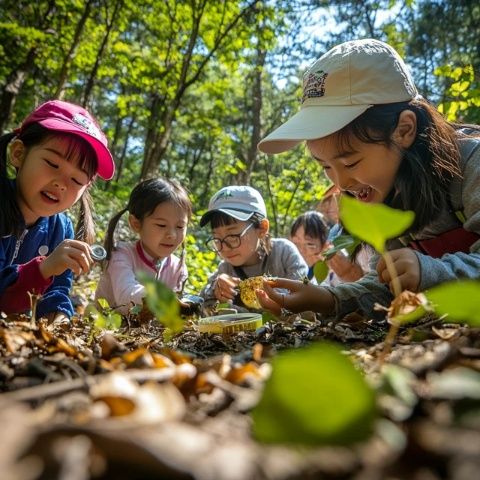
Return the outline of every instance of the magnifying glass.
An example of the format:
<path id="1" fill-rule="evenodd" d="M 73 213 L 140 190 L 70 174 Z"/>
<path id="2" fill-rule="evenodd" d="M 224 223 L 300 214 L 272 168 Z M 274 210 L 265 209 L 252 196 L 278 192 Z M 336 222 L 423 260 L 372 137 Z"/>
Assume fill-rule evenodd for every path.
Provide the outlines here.
<path id="1" fill-rule="evenodd" d="M 101 261 L 106 259 L 107 253 L 104 247 L 100 245 L 96 244 L 90 246 L 91 254 L 92 259 L 95 261 Z"/>

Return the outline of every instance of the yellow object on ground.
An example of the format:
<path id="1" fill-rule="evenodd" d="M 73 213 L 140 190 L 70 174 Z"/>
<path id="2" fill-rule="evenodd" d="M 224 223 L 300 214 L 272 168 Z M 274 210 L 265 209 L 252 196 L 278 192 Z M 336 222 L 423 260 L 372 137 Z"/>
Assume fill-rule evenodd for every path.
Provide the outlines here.
<path id="1" fill-rule="evenodd" d="M 241 331 L 253 331 L 262 326 L 262 315 L 258 313 L 236 313 L 232 314 L 220 315 L 203 318 L 198 321 L 198 331 L 205 333 L 211 333 L 230 334 Z"/>

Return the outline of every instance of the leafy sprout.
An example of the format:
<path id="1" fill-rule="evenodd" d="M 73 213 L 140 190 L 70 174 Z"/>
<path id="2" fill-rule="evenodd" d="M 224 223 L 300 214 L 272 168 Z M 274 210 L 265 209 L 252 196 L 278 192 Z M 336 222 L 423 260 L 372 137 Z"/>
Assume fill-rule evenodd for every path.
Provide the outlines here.
<path id="1" fill-rule="evenodd" d="M 156 319 L 166 327 L 164 334 L 164 339 L 168 341 L 174 334 L 182 331 L 184 327 L 184 321 L 181 317 L 180 312 L 180 305 L 174 292 L 163 283 L 149 276 L 143 272 L 138 272 L 138 280 L 145 286 L 146 292 L 146 303 L 151 312 L 155 315 Z"/>
<path id="2" fill-rule="evenodd" d="M 272 360 L 272 374 L 265 387 L 262 398 L 252 413 L 254 434 L 258 440 L 267 443 L 278 443 L 308 445 L 347 444 L 366 439 L 373 429 L 373 423 L 376 417 L 375 394 L 349 359 L 343 355 L 338 347 L 328 343 L 320 343 L 306 348 L 281 353 Z"/>

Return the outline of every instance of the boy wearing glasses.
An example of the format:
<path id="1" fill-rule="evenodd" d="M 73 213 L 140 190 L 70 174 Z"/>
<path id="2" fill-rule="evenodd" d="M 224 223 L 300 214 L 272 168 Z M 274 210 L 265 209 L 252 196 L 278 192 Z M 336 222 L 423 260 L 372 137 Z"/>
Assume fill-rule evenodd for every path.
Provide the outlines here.
<path id="1" fill-rule="evenodd" d="M 269 222 L 266 215 L 265 202 L 258 191 L 248 186 L 229 186 L 223 188 L 212 197 L 207 211 L 200 220 L 200 226 L 210 225 L 212 233 L 206 245 L 220 255 L 221 261 L 216 272 L 209 278 L 208 283 L 201 293 L 205 300 L 217 300 L 221 302 L 229 302 L 242 307 L 237 288 L 241 280 L 263 275 L 301 280 L 308 274 L 308 267 L 295 245 L 290 240 L 279 238 L 269 238 Z"/>

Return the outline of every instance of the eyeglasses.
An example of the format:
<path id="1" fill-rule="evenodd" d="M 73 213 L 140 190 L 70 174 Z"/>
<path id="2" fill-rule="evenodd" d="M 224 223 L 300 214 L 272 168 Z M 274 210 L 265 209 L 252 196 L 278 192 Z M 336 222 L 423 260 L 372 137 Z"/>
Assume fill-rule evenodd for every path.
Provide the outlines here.
<path id="1" fill-rule="evenodd" d="M 251 222 L 243 231 L 238 234 L 234 234 L 228 235 L 222 239 L 213 237 L 207 240 L 206 245 L 209 249 L 220 253 L 224 245 L 231 249 L 238 248 L 241 243 L 241 239 L 253 225 Z"/>
<path id="2" fill-rule="evenodd" d="M 316 253 L 322 250 L 322 246 L 320 244 L 314 243 L 306 243 L 302 245 L 306 250 L 312 253 Z"/>
<path id="3" fill-rule="evenodd" d="M 291 238 L 292 242 L 296 245 L 298 249 L 303 249 L 311 253 L 317 253 L 321 251 L 323 247 L 320 243 L 310 242 L 303 242 L 298 240 L 294 237 L 295 238 Z"/>

